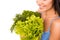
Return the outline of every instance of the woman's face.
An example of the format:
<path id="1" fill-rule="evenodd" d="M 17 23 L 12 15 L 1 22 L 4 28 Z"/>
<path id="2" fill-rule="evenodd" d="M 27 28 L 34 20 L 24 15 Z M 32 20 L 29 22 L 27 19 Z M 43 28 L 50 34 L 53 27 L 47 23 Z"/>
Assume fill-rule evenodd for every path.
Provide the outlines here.
<path id="1" fill-rule="evenodd" d="M 36 0 L 37 3 L 39 7 L 39 11 L 42 12 L 44 12 L 52 8 L 53 2 L 53 0 Z"/>

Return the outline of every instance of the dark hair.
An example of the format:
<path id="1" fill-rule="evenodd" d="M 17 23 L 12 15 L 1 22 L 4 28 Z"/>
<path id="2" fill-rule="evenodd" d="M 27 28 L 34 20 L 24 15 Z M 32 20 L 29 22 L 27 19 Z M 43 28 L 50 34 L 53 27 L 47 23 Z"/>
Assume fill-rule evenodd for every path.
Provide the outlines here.
<path id="1" fill-rule="evenodd" d="M 57 10 L 59 17 L 60 15 L 60 0 L 54 0 L 54 4 L 53 5 L 56 12 Z"/>

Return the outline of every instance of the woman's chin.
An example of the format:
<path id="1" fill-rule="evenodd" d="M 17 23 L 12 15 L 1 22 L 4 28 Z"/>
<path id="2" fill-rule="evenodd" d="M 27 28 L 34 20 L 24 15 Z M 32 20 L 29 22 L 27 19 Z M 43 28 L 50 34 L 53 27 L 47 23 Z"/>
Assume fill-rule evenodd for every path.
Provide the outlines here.
<path id="1" fill-rule="evenodd" d="M 40 10 L 40 13 L 42 13 L 46 12 L 46 10 Z"/>
<path id="2" fill-rule="evenodd" d="M 43 13 L 47 11 L 47 9 L 41 8 L 40 9 L 39 7 L 38 12 Z"/>

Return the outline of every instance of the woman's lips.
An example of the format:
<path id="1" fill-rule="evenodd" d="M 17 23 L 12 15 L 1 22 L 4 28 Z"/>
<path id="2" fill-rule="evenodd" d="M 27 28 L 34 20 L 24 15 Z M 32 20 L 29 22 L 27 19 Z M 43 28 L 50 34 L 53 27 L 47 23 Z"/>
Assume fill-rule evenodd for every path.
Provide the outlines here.
<path id="1" fill-rule="evenodd" d="M 47 6 L 40 6 L 40 9 L 42 9 L 46 7 Z"/>

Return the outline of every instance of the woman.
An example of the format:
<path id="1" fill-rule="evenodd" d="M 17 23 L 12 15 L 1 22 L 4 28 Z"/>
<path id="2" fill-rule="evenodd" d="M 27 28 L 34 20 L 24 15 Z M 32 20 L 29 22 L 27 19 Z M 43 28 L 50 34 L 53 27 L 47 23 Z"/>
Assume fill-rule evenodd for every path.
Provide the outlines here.
<path id="1" fill-rule="evenodd" d="M 44 21 L 44 32 L 43 32 L 41 40 L 60 40 L 60 17 L 59 19 L 60 13 L 60 0 L 36 0 L 37 3 L 39 7 L 38 12 L 42 13 L 41 14 L 41 16 Z"/>

